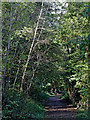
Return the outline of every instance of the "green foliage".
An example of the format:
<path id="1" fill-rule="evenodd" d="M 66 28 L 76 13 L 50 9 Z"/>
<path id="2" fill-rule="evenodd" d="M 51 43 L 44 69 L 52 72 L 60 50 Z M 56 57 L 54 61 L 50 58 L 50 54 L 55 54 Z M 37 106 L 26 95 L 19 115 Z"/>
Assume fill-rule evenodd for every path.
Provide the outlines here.
<path id="1" fill-rule="evenodd" d="M 69 97 L 67 90 L 66 92 L 62 92 L 62 94 L 61 99 L 67 103 L 70 103 L 68 104 L 72 103 L 72 102 Z"/>
<path id="2" fill-rule="evenodd" d="M 31 90 L 30 97 L 36 101 L 37 101 L 44 105 L 45 101 L 48 100 L 49 96 L 47 93 L 43 92 L 40 88 L 36 88 L 35 90 L 34 88 L 32 92 Z"/>
<path id="3" fill-rule="evenodd" d="M 65 92 L 68 92 L 69 97 L 73 102 L 74 100 L 75 95 L 75 91 L 76 89 L 78 93 L 80 93 L 81 100 L 82 102 L 82 108 L 83 106 L 85 110 L 88 105 L 88 102 L 87 104 L 89 94 L 88 92 L 89 88 L 88 79 L 88 72 L 87 74 L 88 68 L 87 58 L 88 48 L 88 20 L 86 14 L 88 15 L 87 11 L 88 5 L 88 3 L 68 3 L 68 6 L 66 14 L 65 14 L 61 17 L 59 21 L 61 25 L 60 26 L 60 39 L 64 49 L 64 56 L 63 60 L 65 61 L 62 67 L 65 67 L 64 72 L 65 72 L 64 74 L 65 84 L 66 82 L 64 89 L 65 87 Z M 68 97 L 66 96 L 64 95 L 64 97 Z M 85 105 L 83 105 L 84 104 L 85 102 Z"/>
<path id="4" fill-rule="evenodd" d="M 81 119 L 84 120 L 82 119 L 87 120 L 89 119 L 89 116 L 88 111 L 80 111 L 82 112 L 79 111 L 76 116 L 76 119 Z"/>
<path id="5" fill-rule="evenodd" d="M 37 102 L 30 97 L 28 98 L 30 99 L 26 99 L 25 96 L 25 94 L 21 94 L 17 92 L 10 90 L 12 91 L 9 91 L 7 104 L 3 107 L 3 119 L 16 119 L 14 118 L 20 119 L 27 120 L 25 119 L 38 118 L 42 118 L 44 115 L 44 109 L 42 105 L 39 105 L 41 104 Z"/>
<path id="6" fill-rule="evenodd" d="M 44 107 L 44 102 L 48 99 L 51 92 L 51 88 L 55 88 L 59 90 L 64 90 L 62 98 L 69 102 L 70 98 L 74 104 L 75 102 L 75 89 L 79 94 L 80 92 L 82 108 L 86 109 L 88 107 L 89 91 L 88 93 L 89 88 L 88 79 L 88 62 L 89 64 L 88 55 L 88 42 L 89 44 L 88 37 L 89 28 L 88 21 L 88 13 L 87 15 L 88 7 L 88 3 L 68 3 L 68 7 L 63 6 L 59 3 L 58 5 L 65 8 L 65 12 L 61 14 L 51 14 L 52 12 L 51 8 L 52 4 L 44 3 L 42 17 L 41 17 L 33 46 L 32 45 L 34 37 L 38 19 L 40 12 L 41 6 L 41 2 L 33 3 L 25 2 L 27 3 L 6 3 L 2 2 L 2 25 L 3 23 L 2 36 L 3 40 L 2 44 L 3 54 L 2 52 L 3 62 L 3 68 L 5 77 L 3 78 L 5 82 L 4 85 L 5 90 L 3 95 L 4 101 L 3 106 L 4 104 L 3 111 L 3 118 L 7 119 L 16 118 L 21 119 L 42 118 L 44 111 L 42 104 Z M 22 81 L 25 65 L 27 65 L 26 71 L 25 72 L 25 76 L 22 85 Z M 86 117 L 88 116 L 83 114 L 85 113 L 81 113 L 78 117 Z M 21 84 L 23 91 L 21 95 L 20 90 Z M 27 58 L 30 53 L 30 59 Z M 26 63 L 28 60 L 28 65 Z M 26 92 L 28 94 L 23 94 Z"/>

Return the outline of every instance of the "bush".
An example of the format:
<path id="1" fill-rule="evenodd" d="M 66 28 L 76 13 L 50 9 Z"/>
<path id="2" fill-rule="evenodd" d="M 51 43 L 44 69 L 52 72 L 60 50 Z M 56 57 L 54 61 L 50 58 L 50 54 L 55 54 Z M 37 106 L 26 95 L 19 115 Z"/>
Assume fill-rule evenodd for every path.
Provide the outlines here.
<path id="1" fill-rule="evenodd" d="M 76 116 L 76 118 L 81 119 L 86 119 L 84 120 L 88 119 L 88 115 L 84 112 L 82 113 L 78 113 Z"/>
<path id="2" fill-rule="evenodd" d="M 32 93 L 31 91 L 30 97 L 31 95 L 31 98 L 43 104 L 49 97 L 49 95 L 48 94 L 44 92 L 39 90 L 40 89 L 35 89 Z"/>
<path id="3" fill-rule="evenodd" d="M 20 119 L 25 120 L 23 119 L 27 120 L 25 119 L 30 120 L 32 118 L 42 118 L 44 115 L 44 108 L 35 101 L 33 100 L 29 97 L 28 101 L 27 99 L 26 101 L 25 96 L 24 94 L 20 94 L 17 92 L 13 91 L 9 91 L 8 95 L 8 99 L 7 104 L 3 106 L 3 116 L 2 118 L 6 120 L 15 119 L 17 118 L 18 120 Z"/>
<path id="4" fill-rule="evenodd" d="M 67 103 L 68 104 L 72 103 L 72 102 L 69 98 L 69 97 L 68 93 L 62 92 L 62 94 L 61 99 Z"/>

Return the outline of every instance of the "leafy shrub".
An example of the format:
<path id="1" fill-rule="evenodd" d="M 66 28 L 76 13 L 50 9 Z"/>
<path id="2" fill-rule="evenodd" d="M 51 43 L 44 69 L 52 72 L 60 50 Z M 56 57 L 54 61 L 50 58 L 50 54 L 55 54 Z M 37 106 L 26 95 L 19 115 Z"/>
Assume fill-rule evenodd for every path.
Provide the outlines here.
<path id="1" fill-rule="evenodd" d="M 25 96 L 24 94 L 20 94 L 17 92 L 13 91 L 9 91 L 8 95 L 8 99 L 7 103 L 3 108 L 3 119 L 8 120 L 17 118 L 18 119 L 24 119 L 22 120 L 26 119 L 24 120 L 28 119 L 26 120 L 33 118 L 42 118 L 44 115 L 44 108 L 36 102 L 29 97 L 28 101 L 27 99 L 26 101 Z"/>
<path id="2" fill-rule="evenodd" d="M 76 118 L 79 119 L 89 120 L 90 118 L 90 109 L 86 110 L 82 109 L 78 111 L 77 112 Z"/>
<path id="3" fill-rule="evenodd" d="M 87 114 L 83 112 L 84 113 L 78 113 L 76 116 L 76 118 L 81 119 L 88 119 L 88 115 Z"/>
<path id="4" fill-rule="evenodd" d="M 39 102 L 44 103 L 49 97 L 49 95 L 48 94 L 44 92 L 39 90 L 40 89 L 35 89 L 32 93 L 31 91 L 30 97 L 31 95 L 31 98 Z"/>
<path id="5" fill-rule="evenodd" d="M 62 94 L 61 99 L 67 103 L 68 104 L 73 102 L 69 99 L 69 96 L 67 92 L 65 93 L 66 92 L 62 92 Z"/>

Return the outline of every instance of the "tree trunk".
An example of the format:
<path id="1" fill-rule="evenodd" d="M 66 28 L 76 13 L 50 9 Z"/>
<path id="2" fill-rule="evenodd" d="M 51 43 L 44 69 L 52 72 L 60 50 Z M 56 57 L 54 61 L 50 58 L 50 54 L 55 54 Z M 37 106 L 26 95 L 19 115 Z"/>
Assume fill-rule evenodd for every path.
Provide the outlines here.
<path id="1" fill-rule="evenodd" d="M 25 65 L 24 70 L 22 77 L 21 83 L 20 92 L 23 92 L 23 86 L 25 75 L 26 70 L 30 59 L 31 59 L 31 53 L 33 49 L 35 41 L 36 35 L 38 28 L 40 19 L 42 14 L 43 6 L 43 1 L 42 3 L 42 7 L 40 11 L 40 13 L 37 24 L 35 31 L 33 40 L 29 51 L 28 58 Z"/>

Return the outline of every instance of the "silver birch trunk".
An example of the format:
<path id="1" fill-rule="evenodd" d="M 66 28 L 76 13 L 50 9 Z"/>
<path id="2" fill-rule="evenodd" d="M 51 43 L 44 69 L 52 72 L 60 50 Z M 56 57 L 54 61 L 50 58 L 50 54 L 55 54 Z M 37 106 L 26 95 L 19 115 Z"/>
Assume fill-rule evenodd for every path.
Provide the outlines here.
<path id="1" fill-rule="evenodd" d="M 43 6 L 43 1 L 42 4 L 42 8 L 41 8 L 39 17 L 37 23 L 35 31 L 33 40 L 29 51 L 28 58 L 25 65 L 24 70 L 22 77 L 21 83 L 20 92 L 24 91 L 23 90 L 23 84 L 25 76 L 25 74 L 29 61 L 31 57 L 31 52 L 32 52 L 35 41 L 38 28 L 40 19 L 42 14 Z"/>

